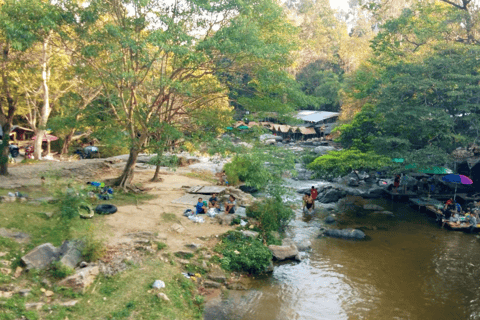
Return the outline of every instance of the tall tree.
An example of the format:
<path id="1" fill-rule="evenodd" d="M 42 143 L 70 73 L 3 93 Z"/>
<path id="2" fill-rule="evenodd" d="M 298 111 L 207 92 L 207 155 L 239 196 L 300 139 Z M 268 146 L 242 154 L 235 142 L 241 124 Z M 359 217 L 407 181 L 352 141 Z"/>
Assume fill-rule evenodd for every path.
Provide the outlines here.
<path id="1" fill-rule="evenodd" d="M 131 183 L 137 157 L 151 134 L 149 128 L 158 121 L 173 124 L 190 115 L 196 110 L 224 98 L 228 90 L 213 77 L 218 71 L 238 69 L 243 65 L 264 65 L 273 70 L 278 70 L 288 66 L 288 55 L 291 45 L 287 38 L 294 31 L 286 21 L 280 8 L 270 0 L 238 2 L 216 1 L 207 3 L 194 1 L 176 1 L 171 4 L 155 0 L 142 0 L 102 1 L 98 0 L 81 9 L 77 30 L 83 59 L 101 79 L 108 101 L 109 113 L 118 123 L 121 129 L 128 133 L 130 142 L 130 155 L 123 173 L 116 183 L 125 188 Z"/>

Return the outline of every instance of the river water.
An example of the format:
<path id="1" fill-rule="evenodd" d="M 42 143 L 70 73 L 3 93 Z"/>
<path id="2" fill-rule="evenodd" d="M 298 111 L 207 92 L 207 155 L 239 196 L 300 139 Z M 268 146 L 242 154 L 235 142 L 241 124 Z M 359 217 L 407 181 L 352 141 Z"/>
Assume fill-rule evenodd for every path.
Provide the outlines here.
<path id="1" fill-rule="evenodd" d="M 287 233 L 296 240 L 307 238 L 312 239 L 312 249 L 304 254 L 301 262 L 285 262 L 276 266 L 272 275 L 254 281 L 252 289 L 247 291 L 230 291 L 229 296 L 221 301 L 210 301 L 206 308 L 205 319 L 271 320 L 302 319 L 480 319 L 480 240 L 474 235 L 441 229 L 432 218 L 411 208 L 406 204 L 380 199 L 371 202 L 382 206 L 394 213 L 394 217 L 372 214 L 359 217 L 355 212 L 342 217 L 337 228 L 362 227 L 369 239 L 363 241 L 351 241 L 323 237 L 318 239 L 314 236 L 321 223 L 320 219 L 307 220 L 299 213 Z"/>

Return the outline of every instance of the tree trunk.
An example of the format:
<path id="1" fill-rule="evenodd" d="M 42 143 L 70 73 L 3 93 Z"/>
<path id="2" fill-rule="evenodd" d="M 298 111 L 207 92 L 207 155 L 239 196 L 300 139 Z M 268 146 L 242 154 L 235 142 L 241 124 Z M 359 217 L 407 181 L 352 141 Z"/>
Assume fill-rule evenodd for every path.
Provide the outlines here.
<path id="1" fill-rule="evenodd" d="M 159 176 L 159 174 L 161 166 L 159 165 L 157 165 L 156 168 L 153 178 L 150 180 L 153 182 L 163 181 L 162 180 Z"/>
<path id="2" fill-rule="evenodd" d="M 42 159 L 42 150 L 41 146 L 43 138 L 46 133 L 46 128 L 48 120 L 51 110 L 49 100 L 49 90 L 48 83 L 50 76 L 50 71 L 48 67 L 48 53 L 47 53 L 50 35 L 44 40 L 43 44 L 42 75 L 42 86 L 44 95 L 43 100 L 43 105 L 41 110 L 38 128 L 39 128 L 36 142 L 35 140 L 34 158 L 38 160 Z"/>
<path id="3" fill-rule="evenodd" d="M 65 138 L 62 146 L 61 155 L 64 155 L 68 153 L 68 150 L 70 145 L 72 141 L 72 138 L 75 132 L 75 129 L 72 129 L 67 135 Z"/>
<path id="4" fill-rule="evenodd" d="M 134 170 L 138 156 L 139 152 L 140 151 L 134 148 L 131 148 L 128 160 L 126 165 L 122 174 L 118 179 L 116 183 L 116 185 L 121 187 L 125 189 L 126 188 L 130 185 L 132 180 L 133 180 L 134 174 Z"/>
<path id="5" fill-rule="evenodd" d="M 2 143 L 0 146 L 0 175 L 8 175 L 8 166 L 9 146 L 9 135 L 11 130 L 12 124 L 11 122 L 6 122 L 2 127 L 3 135 L 2 139 Z"/>
<path id="6" fill-rule="evenodd" d="M 42 158 L 42 151 L 43 153 L 42 146 L 43 138 L 45 137 L 46 133 L 46 131 L 42 129 L 38 129 L 36 133 L 36 139 L 34 143 L 34 159 L 39 160 L 43 159 Z"/>

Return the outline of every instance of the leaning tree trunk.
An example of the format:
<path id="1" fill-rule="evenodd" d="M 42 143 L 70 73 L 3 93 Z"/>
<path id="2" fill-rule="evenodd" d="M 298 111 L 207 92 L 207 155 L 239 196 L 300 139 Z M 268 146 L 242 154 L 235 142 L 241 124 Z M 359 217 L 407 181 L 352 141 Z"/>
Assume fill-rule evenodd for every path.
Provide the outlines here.
<path id="1" fill-rule="evenodd" d="M 138 156 L 139 152 L 140 151 L 134 148 L 131 148 L 128 160 L 126 165 L 122 174 L 118 179 L 116 183 L 116 185 L 117 185 L 125 189 L 130 185 L 132 180 L 133 180 L 134 175 L 134 171 Z"/>
<path id="2" fill-rule="evenodd" d="M 2 140 L 3 138 L 2 143 L 0 146 L 0 175 L 8 175 L 8 168 L 9 146 L 9 135 L 12 127 L 11 123 L 8 122 L 2 126 L 3 135 Z"/>
<path id="3" fill-rule="evenodd" d="M 162 180 L 159 176 L 159 174 L 161 166 L 159 165 L 157 165 L 156 168 L 153 178 L 150 180 L 153 182 L 157 182 Z"/>

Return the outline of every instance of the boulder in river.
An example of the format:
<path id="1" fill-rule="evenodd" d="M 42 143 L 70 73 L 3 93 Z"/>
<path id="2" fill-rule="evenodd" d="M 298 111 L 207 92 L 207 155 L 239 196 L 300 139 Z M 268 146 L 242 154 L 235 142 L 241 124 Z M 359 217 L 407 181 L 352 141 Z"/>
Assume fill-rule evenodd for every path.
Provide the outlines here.
<path id="1" fill-rule="evenodd" d="M 366 236 L 364 232 L 360 230 L 356 229 L 332 229 L 324 231 L 324 235 L 326 236 L 338 238 L 341 238 L 349 240 L 361 240 L 365 238 Z"/>
<path id="2" fill-rule="evenodd" d="M 269 245 L 268 248 L 272 253 L 274 258 L 281 261 L 284 260 L 290 259 L 294 259 L 299 260 L 299 252 L 297 248 L 294 244 L 292 244 L 285 246 Z"/>
<path id="3" fill-rule="evenodd" d="M 319 202 L 324 203 L 329 203 L 336 202 L 340 199 L 344 197 L 345 197 L 346 194 L 345 191 L 340 190 L 336 189 L 329 189 L 323 194 L 321 198 L 317 198 Z"/>
<path id="4" fill-rule="evenodd" d="M 364 210 L 370 210 L 379 211 L 383 211 L 386 210 L 382 207 L 378 205 L 372 204 L 365 204 L 363 207 Z"/>
<path id="5" fill-rule="evenodd" d="M 335 218 L 331 215 L 330 215 L 326 217 L 324 221 L 326 222 L 324 223 L 331 224 L 336 222 Z"/>

